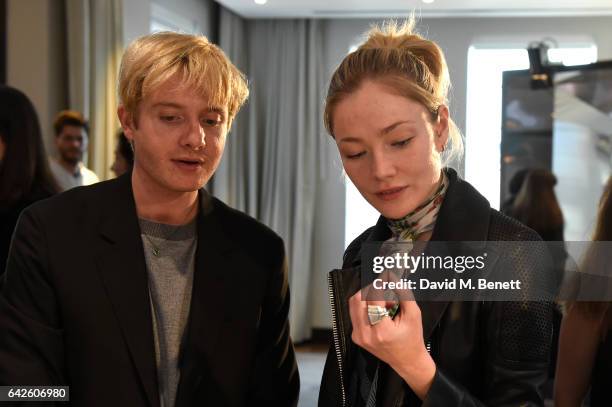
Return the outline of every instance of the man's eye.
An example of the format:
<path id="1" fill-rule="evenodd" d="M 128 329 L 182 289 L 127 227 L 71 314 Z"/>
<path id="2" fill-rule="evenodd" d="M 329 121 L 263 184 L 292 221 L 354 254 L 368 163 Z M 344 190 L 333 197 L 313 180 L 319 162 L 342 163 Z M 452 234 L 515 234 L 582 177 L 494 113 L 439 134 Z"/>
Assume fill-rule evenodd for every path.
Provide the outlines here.
<path id="1" fill-rule="evenodd" d="M 205 119 L 204 121 L 206 125 L 211 126 L 217 126 L 221 124 L 221 122 L 220 120 L 212 119 Z"/>
<path id="2" fill-rule="evenodd" d="M 173 122 L 178 121 L 179 117 L 178 116 L 170 115 L 164 115 L 160 117 L 162 121 L 169 122 Z"/>

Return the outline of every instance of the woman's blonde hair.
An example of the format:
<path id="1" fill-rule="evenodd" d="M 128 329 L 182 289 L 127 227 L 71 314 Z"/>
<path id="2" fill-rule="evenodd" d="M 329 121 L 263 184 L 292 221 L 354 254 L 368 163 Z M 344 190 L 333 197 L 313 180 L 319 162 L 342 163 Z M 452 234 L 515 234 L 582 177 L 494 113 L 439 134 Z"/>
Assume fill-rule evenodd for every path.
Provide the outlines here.
<path id="1" fill-rule="evenodd" d="M 333 117 L 334 109 L 340 101 L 358 89 L 364 80 L 375 80 L 388 86 L 394 92 L 422 104 L 431 114 L 432 119 L 437 119 L 439 106 L 447 104 L 447 97 L 450 84 L 448 69 L 443 52 L 437 44 L 414 33 L 415 19 L 412 17 L 401 24 L 395 21 L 387 21 L 381 26 L 374 26 L 367 35 L 367 40 L 355 51 L 348 54 L 335 71 L 329 84 L 324 113 L 324 123 L 329 134 L 333 137 Z M 443 161 L 447 162 L 454 158 L 461 158 L 463 151 L 463 143 L 460 131 L 449 117 L 449 139 L 443 155 Z"/>
<path id="2" fill-rule="evenodd" d="M 208 98 L 212 106 L 227 107 L 230 123 L 248 96 L 248 86 L 244 75 L 233 65 L 220 48 L 209 42 L 206 37 L 172 32 L 160 32 L 140 37 L 130 44 L 123 55 L 120 67 L 118 88 L 121 104 L 137 120 L 137 109 L 140 102 L 159 86 L 175 75 L 179 75 L 185 85 Z"/>

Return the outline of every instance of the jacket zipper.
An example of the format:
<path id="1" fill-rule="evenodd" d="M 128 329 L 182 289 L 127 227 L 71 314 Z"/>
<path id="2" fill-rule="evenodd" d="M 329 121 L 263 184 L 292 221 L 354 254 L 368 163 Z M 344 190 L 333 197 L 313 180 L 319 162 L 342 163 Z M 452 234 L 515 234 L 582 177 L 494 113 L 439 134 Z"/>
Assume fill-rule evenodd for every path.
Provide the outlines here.
<path id="1" fill-rule="evenodd" d="M 338 326 L 336 311 L 336 305 L 332 273 L 328 274 L 328 288 L 332 318 L 332 328 L 334 347 L 337 359 L 339 371 L 339 379 L 341 395 L 342 407 L 346 407 L 346 394 L 345 390 L 343 369 L 342 360 L 342 352 L 340 340 L 341 333 L 338 331 L 342 328 Z"/>

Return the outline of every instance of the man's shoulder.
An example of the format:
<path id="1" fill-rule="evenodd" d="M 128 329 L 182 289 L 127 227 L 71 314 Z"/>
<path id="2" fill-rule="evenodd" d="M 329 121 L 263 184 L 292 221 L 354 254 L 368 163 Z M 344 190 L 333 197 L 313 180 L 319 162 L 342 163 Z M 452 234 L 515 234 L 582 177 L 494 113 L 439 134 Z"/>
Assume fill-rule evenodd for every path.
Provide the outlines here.
<path id="1" fill-rule="evenodd" d="M 82 208 L 101 207 L 108 205 L 107 201 L 116 197 L 117 185 L 117 179 L 101 182 L 86 186 L 75 187 L 53 196 L 49 198 L 38 201 L 28 207 L 25 211 L 33 215 L 59 216 L 66 214 L 74 217 Z"/>
<path id="2" fill-rule="evenodd" d="M 245 213 L 230 207 L 219 199 L 212 197 L 214 208 L 221 223 L 224 227 L 228 235 L 235 241 L 244 246 L 257 249 L 263 253 L 270 253 L 270 250 L 280 251 L 284 251 L 282 238 L 269 227 Z"/>
<path id="3" fill-rule="evenodd" d="M 88 185 L 99 182 L 99 178 L 96 173 L 84 165 L 83 164 L 80 168 L 84 184 L 84 185 Z"/>
<path id="4" fill-rule="evenodd" d="M 54 174 L 63 171 L 65 172 L 65 169 L 58 163 L 56 158 L 52 157 L 49 157 L 48 160 L 49 165 L 50 169 Z"/>

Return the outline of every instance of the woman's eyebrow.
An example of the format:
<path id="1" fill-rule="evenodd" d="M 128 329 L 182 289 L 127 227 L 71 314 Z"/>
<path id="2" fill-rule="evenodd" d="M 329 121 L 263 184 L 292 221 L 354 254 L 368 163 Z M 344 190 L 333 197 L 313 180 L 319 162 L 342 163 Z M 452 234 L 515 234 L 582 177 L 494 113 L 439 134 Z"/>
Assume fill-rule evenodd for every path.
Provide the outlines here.
<path id="1" fill-rule="evenodd" d="M 389 133 L 397 127 L 403 124 L 411 124 L 414 122 L 410 120 L 402 120 L 397 122 L 396 122 L 382 129 L 380 132 L 381 135 L 384 135 Z"/>

